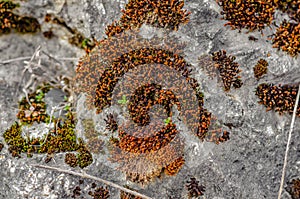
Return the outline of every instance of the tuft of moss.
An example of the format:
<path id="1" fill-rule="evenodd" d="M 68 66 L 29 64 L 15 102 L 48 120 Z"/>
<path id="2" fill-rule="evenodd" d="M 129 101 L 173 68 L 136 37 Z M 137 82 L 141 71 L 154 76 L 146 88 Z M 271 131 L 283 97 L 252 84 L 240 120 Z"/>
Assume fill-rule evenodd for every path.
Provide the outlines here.
<path id="1" fill-rule="evenodd" d="M 76 167 L 77 165 L 77 159 L 75 154 L 73 153 L 67 153 L 65 156 L 65 163 L 72 167 Z"/>
<path id="2" fill-rule="evenodd" d="M 286 112 L 292 115 L 293 113 L 294 108 L 296 100 L 298 85 L 276 85 L 264 83 L 259 85 L 256 89 L 256 94 L 260 100 L 259 103 L 264 105 L 267 109 L 267 111 L 274 109 L 275 111 L 280 113 L 281 114 Z M 300 105 L 298 105 L 296 113 L 296 116 L 300 117 Z"/>
<path id="3" fill-rule="evenodd" d="M 291 180 L 293 181 L 288 182 L 288 184 L 287 188 L 286 188 L 290 195 L 291 195 L 292 199 L 299 199 L 300 197 L 300 178 L 296 179 Z"/>
<path id="4" fill-rule="evenodd" d="M 27 152 L 28 147 L 29 148 L 28 144 L 24 138 L 23 138 L 21 133 L 22 133 L 21 125 L 17 122 L 15 122 L 9 129 L 4 132 L 3 136 L 6 143 L 7 143 L 9 147 L 8 149 L 11 154 L 15 157 L 20 157 L 21 152 Z"/>
<path id="5" fill-rule="evenodd" d="M 261 30 L 270 25 L 274 17 L 275 8 L 273 5 L 272 0 L 260 1 L 242 1 L 222 0 L 217 0 L 218 5 L 222 7 L 221 15 L 223 15 L 223 19 L 230 21 L 224 25 L 230 25 L 232 29 L 236 29 L 240 30 L 244 28 L 252 31 L 257 30 Z"/>
<path id="6" fill-rule="evenodd" d="M 48 84 L 44 84 L 44 85 L 38 87 L 36 91 L 28 95 L 28 98 L 30 102 L 30 105 L 25 96 L 22 98 L 19 103 L 19 112 L 17 113 L 17 117 L 23 125 L 24 124 L 32 124 L 33 122 L 37 122 L 39 123 L 44 122 L 46 123 L 50 121 L 50 117 L 46 112 L 46 104 L 44 100 L 45 95 L 51 88 L 52 87 Z"/>
<path id="7" fill-rule="evenodd" d="M 233 61 L 237 58 L 235 56 L 227 55 L 226 51 L 222 50 L 212 53 L 212 58 L 215 63 L 215 67 L 218 69 L 223 82 L 225 91 L 229 91 L 231 87 L 231 85 L 235 88 L 240 88 L 243 84 L 243 83 L 240 78 L 239 74 L 241 71 L 239 68 L 239 64 Z"/>
<path id="8" fill-rule="evenodd" d="M 296 57 L 300 52 L 300 25 L 299 21 L 298 23 L 289 22 L 285 19 L 277 29 L 274 38 L 272 39 L 273 47 L 286 52 L 293 57 Z"/>
<path id="9" fill-rule="evenodd" d="M 92 192 L 91 190 L 88 194 L 92 196 L 93 198 L 94 199 L 108 199 L 110 197 L 109 190 L 106 188 L 102 187 L 98 187 Z"/>
<path id="10" fill-rule="evenodd" d="M 126 5 L 124 10 L 122 10 L 123 14 L 119 20 L 114 22 L 110 25 L 107 26 L 106 31 L 106 35 L 109 37 L 113 36 L 127 30 L 140 27 L 144 24 L 149 24 L 156 27 L 165 28 L 174 30 L 178 30 L 180 24 L 184 24 L 188 23 L 189 19 L 189 15 L 190 13 L 183 9 L 182 9 L 184 5 L 184 1 L 179 0 L 167 1 L 156 1 L 136 0 L 130 0 Z"/>
<path id="11" fill-rule="evenodd" d="M 205 189 L 206 189 L 205 186 L 201 185 L 199 185 L 199 181 L 198 180 L 197 181 L 195 177 L 191 177 L 189 181 L 185 182 L 187 183 L 186 187 L 187 187 L 189 194 L 188 192 L 189 197 L 198 197 L 204 195 Z"/>
<path id="12" fill-rule="evenodd" d="M 32 17 L 26 16 L 22 16 L 18 15 L 13 12 L 14 9 L 20 6 L 20 5 L 8 0 L 3 0 L 1 1 L 0 2 L 0 35 L 10 33 L 12 29 L 13 29 L 20 33 L 31 33 L 38 32 L 40 29 L 40 25 L 37 19 Z"/>
<path id="13" fill-rule="evenodd" d="M 86 167 L 92 163 L 93 161 L 92 155 L 84 144 L 82 140 L 79 140 L 80 142 L 78 150 L 77 161 L 79 167 L 82 168 Z"/>
<path id="14" fill-rule="evenodd" d="M 262 59 L 260 59 L 257 64 L 253 67 L 254 75 L 256 79 L 260 79 L 263 75 L 267 74 L 267 72 L 268 62 L 266 60 Z"/>
<path id="15" fill-rule="evenodd" d="M 82 140 L 80 140 L 78 145 L 76 136 L 75 129 L 76 120 L 71 112 L 66 113 L 66 119 L 54 119 L 54 123 L 56 128 L 50 130 L 46 136 L 42 138 L 35 138 L 25 139 L 22 135 L 22 125 L 16 122 L 8 129 L 4 132 L 3 136 L 5 141 L 9 146 L 8 150 L 12 155 L 14 157 L 21 157 L 20 154 L 26 152 L 28 157 L 32 157 L 32 153 L 45 153 L 50 154 L 71 151 L 75 151 L 79 152 L 77 159 L 78 159 L 78 165 L 83 168 L 91 164 L 93 160 L 92 155 L 84 144 Z M 69 162 L 69 158 L 66 157 L 67 163 Z M 73 167 L 75 164 L 73 161 L 72 163 Z"/>

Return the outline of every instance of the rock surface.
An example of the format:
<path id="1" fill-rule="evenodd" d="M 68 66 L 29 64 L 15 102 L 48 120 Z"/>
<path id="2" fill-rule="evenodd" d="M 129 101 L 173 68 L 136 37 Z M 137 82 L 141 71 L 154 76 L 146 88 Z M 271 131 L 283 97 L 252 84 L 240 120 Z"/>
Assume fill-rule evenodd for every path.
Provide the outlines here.
<path id="1" fill-rule="evenodd" d="M 197 178 L 206 188 L 204 196 L 210 199 L 249 199 L 276 198 L 279 188 L 285 150 L 291 119 L 291 115 L 280 115 L 272 111 L 268 111 L 260 105 L 254 91 L 258 84 L 264 82 L 286 84 L 300 81 L 300 60 L 291 58 L 286 54 L 273 49 L 270 41 L 257 32 L 250 34 L 260 39 L 255 42 L 248 40 L 248 35 L 223 26 L 225 22 L 221 20 L 219 15 L 220 7 L 213 1 L 206 1 L 193 0 L 185 3 L 185 9 L 191 12 L 189 23 L 180 27 L 177 33 L 183 40 L 188 41 L 188 47 L 185 52 L 187 59 L 195 68 L 195 77 L 200 83 L 205 96 L 205 106 L 223 124 L 231 123 L 232 127 L 229 141 L 218 145 L 187 137 L 185 145 L 185 164 L 178 174 L 174 176 L 157 179 L 146 187 L 142 187 L 126 181 L 124 174 L 116 169 L 116 165 L 111 165 L 107 160 L 107 151 L 94 156 L 94 162 L 83 170 L 90 174 L 122 185 L 128 184 L 140 192 L 153 198 L 187 198 L 186 180 L 193 176 Z M 26 154 L 22 154 L 22 158 L 14 158 L 9 154 L 7 144 L 0 153 L 0 198 L 33 198 L 38 199 L 71 198 L 74 187 L 78 185 L 79 178 L 65 174 L 39 169 L 32 167 L 32 163 L 44 164 L 45 155 L 34 154 L 32 158 L 27 158 Z M 125 6 L 126 2 L 122 0 L 111 1 L 107 0 L 61 0 L 45 0 L 41 1 L 30 0 L 22 1 L 20 12 L 36 17 L 43 24 L 42 29 L 48 26 L 43 22 L 45 13 L 54 13 L 63 18 L 70 27 L 76 28 L 87 37 L 93 37 L 99 40 L 105 36 L 105 26 L 118 19 L 121 14 L 120 10 Z M 42 50 L 57 58 L 78 58 L 84 55 L 83 51 L 69 44 L 64 35 L 64 30 L 57 30 L 59 36 L 49 40 L 43 37 L 42 33 L 31 35 L 22 35 L 13 33 L 0 36 L 0 61 L 21 57 L 31 57 L 37 47 L 41 46 Z M 241 75 L 244 85 L 238 89 L 232 89 L 228 92 L 223 91 L 216 79 L 211 79 L 198 67 L 198 57 L 207 53 L 211 53 L 224 48 L 228 54 L 235 55 L 242 71 Z M 0 64 L 0 135 L 8 128 L 16 121 L 17 103 L 23 93 L 17 89 L 24 66 L 23 61 L 16 61 L 5 64 Z M 300 177 L 300 118 L 296 118 L 292 141 L 290 148 L 286 173 L 286 181 Z M 269 73 L 258 82 L 254 77 L 252 68 L 261 57 L 269 61 Z M 76 109 L 80 120 L 94 115 L 86 110 L 80 98 Z M 49 165 L 70 169 L 64 162 L 64 154 L 56 154 L 53 160 Z M 72 76 L 77 63 L 76 61 L 61 61 L 66 68 L 63 73 Z M 105 131 L 104 115 L 98 115 L 94 120 L 99 131 Z M 119 198 L 119 190 L 109 187 L 111 198 Z M 48 68 L 55 71 L 55 61 L 44 58 L 45 62 L 54 64 Z M 291 198 L 285 190 L 281 198 Z M 82 130 L 80 121 L 77 128 L 79 135 Z M 269 33 L 276 30 L 267 29 L 265 35 Z M 0 142 L 5 143 L 1 135 Z M 29 79 L 28 75 L 24 78 Z"/>

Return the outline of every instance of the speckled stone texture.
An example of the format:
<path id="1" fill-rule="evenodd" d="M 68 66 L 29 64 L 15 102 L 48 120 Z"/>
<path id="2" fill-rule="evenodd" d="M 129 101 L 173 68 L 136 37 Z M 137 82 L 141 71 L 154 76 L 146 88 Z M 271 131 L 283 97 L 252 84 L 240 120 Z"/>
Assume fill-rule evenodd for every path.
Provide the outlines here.
<path id="1" fill-rule="evenodd" d="M 292 58 L 285 53 L 273 49 L 271 42 L 265 37 L 276 30 L 268 28 L 264 30 L 264 37 L 258 32 L 249 33 L 234 31 L 222 25 L 226 22 L 221 20 L 220 7 L 212 0 L 192 0 L 186 2 L 184 8 L 191 12 L 189 23 L 180 27 L 176 34 L 188 43 L 185 53 L 187 61 L 195 67 L 194 76 L 200 84 L 205 96 L 204 106 L 216 117 L 221 124 L 232 124 L 230 140 L 218 145 L 208 142 L 203 142 L 190 136 L 185 136 L 185 164 L 177 175 L 158 179 L 144 187 L 139 186 L 126 180 L 124 174 L 116 169 L 117 165 L 113 165 L 107 162 L 108 150 L 94 156 L 94 162 L 83 170 L 92 175 L 123 185 L 127 184 L 140 192 L 153 198 L 162 199 L 174 198 L 179 199 L 187 197 L 186 181 L 193 176 L 207 188 L 203 195 L 208 199 L 270 199 L 277 198 L 285 150 L 291 119 L 291 115 L 280 115 L 272 111 L 266 112 L 266 108 L 256 102 L 260 101 L 254 92 L 257 85 L 264 82 L 280 84 L 300 82 L 300 58 Z M 73 189 L 78 185 L 79 178 L 65 174 L 33 168 L 30 164 L 35 163 L 44 164 L 45 155 L 34 154 L 32 158 L 27 158 L 25 153 L 20 159 L 14 158 L 9 154 L 7 143 L 0 153 L 0 198 L 29 199 L 58 199 L 71 198 Z M 43 24 L 43 18 L 46 13 L 54 13 L 63 18 L 70 27 L 75 27 L 87 37 L 93 37 L 99 40 L 105 36 L 105 26 L 118 19 L 122 14 L 120 10 L 125 6 L 126 2 L 122 0 L 40 0 L 21 1 L 21 8 L 19 12 L 28 14 L 37 18 L 42 24 L 42 30 L 47 28 L 47 24 Z M 83 56 L 85 52 L 69 44 L 65 36 L 64 30 L 57 29 L 58 37 L 49 40 L 43 37 L 42 33 L 27 35 L 12 34 L 0 36 L 0 61 L 21 57 L 31 56 L 39 44 L 44 51 L 55 57 L 67 57 L 78 58 Z M 24 94 L 17 90 L 24 64 L 22 60 L 0 65 L 0 142 L 4 143 L 2 134 L 16 120 L 17 102 Z M 208 54 L 222 49 L 226 49 L 227 53 L 236 56 L 236 60 L 240 65 L 243 86 L 238 89 L 232 88 L 229 92 L 225 92 L 216 78 L 212 79 L 199 68 L 198 57 L 204 54 Z M 289 154 L 286 175 L 286 182 L 300 177 L 300 118 L 296 118 Z M 77 112 L 79 121 L 77 127 L 79 137 L 83 137 L 81 120 L 94 115 L 85 108 L 83 101 L 83 96 L 79 96 L 77 108 Z M 252 69 L 261 57 L 269 63 L 268 74 L 258 81 L 255 78 Z M 55 154 L 54 159 L 47 165 L 70 169 L 64 162 L 64 154 Z M 98 115 L 94 118 L 96 129 L 100 132 L 105 131 L 104 115 Z M 74 75 L 77 61 L 63 61 L 70 76 Z M 119 190 L 109 187 L 111 198 L 115 199 L 119 198 Z M 55 70 L 55 62 L 44 57 L 45 63 L 54 63 L 48 70 Z M 248 41 L 249 34 L 257 37 L 258 41 Z M 281 198 L 291 198 L 285 189 Z M 276 13 L 276 17 L 279 21 L 284 17 L 280 13 Z M 67 74 L 62 69 L 61 74 Z"/>

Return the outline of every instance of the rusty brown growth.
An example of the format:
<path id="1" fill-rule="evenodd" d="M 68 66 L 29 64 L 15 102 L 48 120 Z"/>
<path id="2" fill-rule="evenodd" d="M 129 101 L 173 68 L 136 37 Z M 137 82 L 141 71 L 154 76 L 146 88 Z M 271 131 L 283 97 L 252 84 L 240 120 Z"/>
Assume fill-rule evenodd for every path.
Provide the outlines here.
<path id="1" fill-rule="evenodd" d="M 300 180 L 299 178 L 297 179 L 293 179 L 292 181 L 288 182 L 288 184 L 287 188 L 286 188 L 290 195 L 291 195 L 292 199 L 299 199 L 300 197 Z"/>
<path id="2" fill-rule="evenodd" d="M 259 103 L 264 105 L 267 109 L 267 111 L 273 109 L 281 114 L 286 112 L 293 115 L 293 111 L 295 104 L 297 94 L 298 86 L 296 85 L 279 85 L 277 86 L 272 84 L 268 84 L 264 83 L 259 85 L 256 90 L 256 94 L 259 98 L 260 99 Z M 300 116 L 300 106 L 298 106 L 296 114 L 298 116 Z"/>
<path id="3" fill-rule="evenodd" d="M 107 26 L 106 31 L 106 35 L 110 37 L 127 30 L 134 28 L 140 28 L 142 24 L 151 24 L 152 26 L 174 30 L 177 30 L 180 24 L 186 24 L 189 20 L 189 13 L 185 10 L 182 9 L 184 5 L 184 1 L 178 0 L 165 1 L 155 0 L 130 0 L 126 6 L 124 11 L 122 10 L 123 14 L 119 20 Z"/>
<path id="4" fill-rule="evenodd" d="M 221 15 L 223 15 L 223 19 L 230 21 L 224 25 L 230 25 L 232 29 L 236 29 L 240 30 L 245 28 L 251 31 L 259 30 L 260 31 L 271 24 L 275 10 L 272 2 L 268 0 L 253 0 L 249 1 L 243 0 L 217 0 L 217 2 L 222 8 Z"/>
<path id="5" fill-rule="evenodd" d="M 32 33 L 36 32 L 40 30 L 40 25 L 37 19 L 32 17 L 19 15 L 13 12 L 15 8 L 19 7 L 19 4 L 14 3 L 13 1 L 1 0 L 0 3 L 0 35 L 3 34 L 10 33 L 12 29 L 13 30 L 14 30 L 21 33 Z"/>
<path id="6" fill-rule="evenodd" d="M 197 181 L 195 177 L 191 177 L 189 181 L 187 181 L 187 185 L 186 186 L 188 190 L 189 194 L 189 197 L 198 197 L 204 195 L 205 190 L 205 186 L 201 185 L 199 185 L 199 181 L 198 180 Z"/>
<path id="7" fill-rule="evenodd" d="M 240 76 L 237 75 L 242 71 L 239 68 L 239 64 L 233 61 L 237 58 L 235 56 L 227 55 L 225 50 L 220 51 L 222 50 L 212 53 L 212 58 L 215 63 L 215 67 L 218 69 L 220 77 L 222 79 L 225 91 L 226 91 L 230 90 L 231 86 L 232 86 L 236 88 L 240 88 L 243 84 Z"/>
<path id="8" fill-rule="evenodd" d="M 260 59 L 257 64 L 253 67 L 254 75 L 256 79 L 259 79 L 266 74 L 267 74 L 268 66 L 268 62 L 266 60 L 262 59 Z"/>
<path id="9" fill-rule="evenodd" d="M 296 23 L 288 22 L 285 19 L 281 24 L 279 28 L 277 28 L 274 38 L 272 40 L 274 49 L 275 48 L 277 48 L 287 52 L 287 53 L 293 57 L 297 56 L 300 52 L 300 23 Z"/>
<path id="10" fill-rule="evenodd" d="M 75 154 L 73 153 L 67 153 L 65 156 L 65 163 L 72 167 L 76 167 L 77 165 L 77 159 Z"/>

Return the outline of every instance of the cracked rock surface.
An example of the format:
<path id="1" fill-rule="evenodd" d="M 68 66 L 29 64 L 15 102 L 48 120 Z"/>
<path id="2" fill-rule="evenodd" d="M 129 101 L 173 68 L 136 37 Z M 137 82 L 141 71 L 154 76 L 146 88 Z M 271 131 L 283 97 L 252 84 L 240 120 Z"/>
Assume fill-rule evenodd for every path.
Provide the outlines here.
<path id="1" fill-rule="evenodd" d="M 255 88 L 261 83 L 287 84 L 300 82 L 300 59 L 290 57 L 286 54 L 273 48 L 271 42 L 258 32 L 248 33 L 260 39 L 255 42 L 249 40 L 247 34 L 232 30 L 228 27 L 224 27 L 224 22 L 219 13 L 221 9 L 214 0 L 193 0 L 185 2 L 184 9 L 191 11 L 189 23 L 179 27 L 177 34 L 183 41 L 188 41 L 188 45 L 185 51 L 186 59 L 195 68 L 194 76 L 200 84 L 205 97 L 204 106 L 215 116 L 222 125 L 230 124 L 230 140 L 218 145 L 208 142 L 203 142 L 190 136 L 185 136 L 185 164 L 176 176 L 164 177 L 155 180 L 146 187 L 142 187 L 126 180 L 124 173 L 118 170 L 117 165 L 109 164 L 107 150 L 98 154 L 93 154 L 94 162 L 83 170 L 92 175 L 123 185 L 127 184 L 131 187 L 148 196 L 159 199 L 167 198 L 188 198 L 186 186 L 186 180 L 193 176 L 206 187 L 204 194 L 205 198 L 212 199 L 268 199 L 277 198 L 280 182 L 285 150 L 292 115 L 280 115 L 273 111 L 266 112 L 266 108 L 258 103 L 259 99 L 255 95 Z M 27 158 L 25 153 L 21 158 L 13 158 L 9 152 L 2 135 L 17 119 L 18 100 L 25 95 L 18 88 L 24 66 L 23 61 L 16 61 L 0 65 L 0 142 L 5 144 L 0 154 L 0 198 L 11 198 L 18 199 L 29 198 L 40 199 L 71 198 L 74 188 L 78 185 L 79 177 L 35 168 L 31 163 L 44 164 L 45 154 L 34 154 L 32 158 Z M 124 8 L 127 2 L 122 0 L 80 0 L 27 0 L 22 2 L 19 12 L 36 17 L 42 25 L 42 29 L 48 25 L 43 22 L 46 13 L 54 13 L 64 19 L 69 26 L 76 28 L 86 37 L 93 37 L 99 40 L 104 38 L 106 26 L 119 18 L 122 14 L 120 10 Z M 42 50 L 55 57 L 79 58 L 84 55 L 84 51 L 68 43 L 63 30 L 57 30 L 59 36 L 47 40 L 41 33 L 20 35 L 15 33 L 0 36 L 0 61 L 21 57 L 31 57 L 37 47 L 41 46 Z M 240 66 L 243 85 L 240 89 L 232 89 L 226 93 L 216 78 L 211 78 L 200 68 L 197 58 L 204 54 L 208 54 L 222 49 L 226 49 L 227 53 L 236 56 L 236 61 Z M 286 174 L 286 182 L 300 177 L 300 117 L 296 119 L 289 152 Z M 85 108 L 83 100 L 84 96 L 80 96 L 77 103 L 77 115 L 79 120 L 76 129 L 80 138 L 83 130 L 81 121 L 92 116 L 95 122 L 95 129 L 100 132 L 105 132 L 104 114 L 96 115 Z M 268 74 L 258 81 L 254 78 L 253 67 L 261 57 L 269 62 Z M 64 154 L 55 154 L 53 160 L 48 165 L 67 169 L 71 169 L 64 161 Z M 70 76 L 74 76 L 77 61 L 62 61 Z M 119 190 L 109 187 L 111 199 L 119 198 Z M 55 71 L 55 62 L 45 58 L 45 63 L 54 63 L 49 69 Z M 57 103 L 54 98 L 58 93 L 54 94 L 48 98 L 53 104 Z M 281 198 L 292 198 L 285 189 Z M 267 35 L 276 29 L 267 28 L 263 34 Z M 87 194 L 81 196 L 89 198 Z"/>

